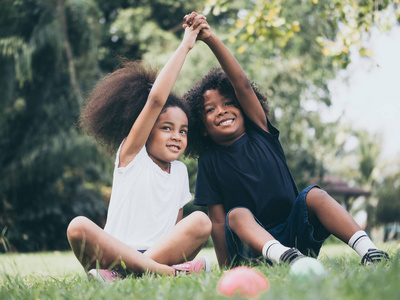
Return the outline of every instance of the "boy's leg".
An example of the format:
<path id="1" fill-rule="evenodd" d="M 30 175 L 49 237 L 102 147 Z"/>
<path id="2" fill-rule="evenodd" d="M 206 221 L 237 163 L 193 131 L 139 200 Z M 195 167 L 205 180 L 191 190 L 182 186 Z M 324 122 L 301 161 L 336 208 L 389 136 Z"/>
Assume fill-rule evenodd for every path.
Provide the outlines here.
<path id="1" fill-rule="evenodd" d="M 261 256 L 270 261 L 290 263 L 299 258 L 304 256 L 297 249 L 284 246 L 262 226 L 249 209 L 242 207 L 237 207 L 228 212 L 226 224 L 227 230 L 226 238 L 228 250 L 230 255 L 231 261 L 235 259 L 234 255 L 239 256 L 239 261 L 242 259 L 250 259 Z"/>
<path id="2" fill-rule="evenodd" d="M 308 193 L 306 197 L 306 202 L 309 216 L 309 220 L 312 225 L 319 221 L 329 232 L 347 244 L 353 234 L 362 229 L 360 227 L 345 209 L 325 191 L 317 187 L 313 187 Z"/>
<path id="3" fill-rule="evenodd" d="M 211 232 L 211 221 L 205 213 L 198 211 L 196 211 L 179 221 L 171 231 L 157 243 L 147 250 L 144 254 L 159 263 L 169 265 L 177 264 L 194 259 L 207 241 Z"/>
<path id="4" fill-rule="evenodd" d="M 387 253 L 375 249 L 378 249 L 367 235 L 344 208 L 326 192 L 316 187 L 309 191 L 306 197 L 306 202 L 309 216 L 309 220 L 311 224 L 319 222 L 330 232 L 335 236 L 340 239 L 354 249 L 362 258 L 362 263 L 366 264 L 384 259 L 389 260 Z"/>
<path id="5" fill-rule="evenodd" d="M 242 207 L 238 207 L 231 210 L 228 215 L 228 223 L 230 228 L 240 239 L 245 245 L 248 245 L 251 250 L 261 256 L 263 247 L 269 241 L 276 239 L 258 223 L 249 209 Z"/>
<path id="6" fill-rule="evenodd" d="M 114 265 L 121 270 L 121 261 L 123 261 L 129 271 L 139 274 L 149 271 L 161 274 L 173 274 L 173 268 L 159 263 L 128 246 L 107 233 L 93 222 L 85 217 L 75 217 L 68 226 L 67 232 L 68 240 L 75 255 L 86 271 L 96 267 L 96 261 L 100 263 L 100 268 L 109 268 Z"/>

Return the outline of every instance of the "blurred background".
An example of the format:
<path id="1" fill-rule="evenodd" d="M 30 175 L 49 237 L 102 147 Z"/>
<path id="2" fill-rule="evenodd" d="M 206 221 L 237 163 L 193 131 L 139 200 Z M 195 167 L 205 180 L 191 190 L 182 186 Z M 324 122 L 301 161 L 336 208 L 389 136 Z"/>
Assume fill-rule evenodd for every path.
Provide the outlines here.
<path id="1" fill-rule="evenodd" d="M 24 252 L 69 249 L 65 231 L 70 220 L 78 215 L 85 215 L 100 225 L 104 225 L 111 188 L 115 153 L 110 154 L 79 130 L 77 122 L 87 94 L 100 78 L 118 68 L 120 57 L 145 61 L 161 69 L 180 42 L 182 35 L 182 17 L 193 10 L 205 14 L 211 27 L 232 51 L 250 78 L 268 98 L 271 111 L 270 119 L 280 131 L 280 140 L 286 152 L 288 162 L 299 189 L 317 181 L 352 213 L 356 220 L 378 240 L 396 239 L 400 230 L 400 139 L 398 118 L 400 113 L 399 71 L 400 65 L 399 19 L 400 15 L 399 0 L 328 0 L 205 0 L 13 0 L 0 0 L 0 252 Z M 212 67 L 219 65 L 205 44 L 198 43 L 189 56 L 175 87 L 177 94 L 182 95 Z M 188 167 L 192 193 L 195 187 L 197 164 L 196 160 L 182 159 Z M 200 208 L 190 204 L 185 209 L 185 213 Z"/>

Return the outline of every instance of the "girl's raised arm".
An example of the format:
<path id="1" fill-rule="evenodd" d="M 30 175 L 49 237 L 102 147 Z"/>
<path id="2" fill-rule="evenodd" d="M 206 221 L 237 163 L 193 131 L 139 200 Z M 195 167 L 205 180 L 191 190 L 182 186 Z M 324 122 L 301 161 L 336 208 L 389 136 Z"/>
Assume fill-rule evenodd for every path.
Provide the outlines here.
<path id="1" fill-rule="evenodd" d="M 206 28 L 200 32 L 198 39 L 206 43 L 213 52 L 233 86 L 237 98 L 246 116 L 248 117 L 261 128 L 268 131 L 267 120 L 263 109 L 245 73 L 240 65 L 235 58 L 221 41 L 210 28 Z M 194 12 L 184 17 L 184 19 L 188 25 L 195 24 L 198 20 L 198 14 Z"/>
<path id="2" fill-rule="evenodd" d="M 208 24 L 204 22 L 198 22 L 194 26 L 186 27 L 184 37 L 180 45 L 163 68 L 154 83 L 149 95 L 146 103 L 132 127 L 121 148 L 119 160 L 119 167 L 127 166 L 139 152 L 145 144 L 155 123 L 165 104 L 168 97 L 171 92 L 188 53 L 194 46 L 198 33 L 203 29 L 209 28 Z"/>

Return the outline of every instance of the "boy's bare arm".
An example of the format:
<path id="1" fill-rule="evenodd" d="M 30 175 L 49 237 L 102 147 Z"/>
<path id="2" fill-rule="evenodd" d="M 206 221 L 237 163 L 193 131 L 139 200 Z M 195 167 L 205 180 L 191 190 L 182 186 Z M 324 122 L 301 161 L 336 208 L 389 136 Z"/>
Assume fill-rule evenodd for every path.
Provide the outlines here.
<path id="1" fill-rule="evenodd" d="M 244 71 L 236 59 L 210 28 L 204 28 L 199 34 L 197 38 L 207 44 L 218 60 L 222 68 L 228 77 L 234 88 L 238 100 L 245 114 L 255 123 L 261 128 L 268 131 L 267 120 L 263 109 L 256 95 L 253 90 L 249 81 Z M 193 12 L 189 15 L 185 16 L 184 20 L 190 25 L 195 19 L 198 14 Z"/>
<path id="2" fill-rule="evenodd" d="M 218 262 L 221 268 L 225 267 L 229 267 L 230 263 L 228 252 L 226 247 L 225 236 L 225 212 L 222 205 L 208 205 L 208 211 L 210 219 L 212 222 L 212 230 L 211 234 Z"/>

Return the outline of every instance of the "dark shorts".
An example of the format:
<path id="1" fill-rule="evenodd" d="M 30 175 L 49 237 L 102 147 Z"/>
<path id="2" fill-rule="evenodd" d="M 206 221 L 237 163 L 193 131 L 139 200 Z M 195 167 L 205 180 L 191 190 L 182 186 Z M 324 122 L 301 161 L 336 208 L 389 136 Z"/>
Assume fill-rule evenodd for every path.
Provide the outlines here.
<path id="1" fill-rule="evenodd" d="M 330 234 L 321 223 L 311 225 L 308 219 L 308 213 L 305 198 L 308 192 L 315 187 L 320 188 L 317 184 L 306 188 L 299 193 L 293 205 L 291 212 L 286 221 L 268 230 L 269 233 L 283 245 L 289 247 L 294 247 L 301 251 L 303 254 L 316 257 L 318 255 L 323 242 L 328 238 Z M 251 260 L 256 260 L 260 258 L 260 254 L 254 252 L 246 246 L 230 228 L 229 226 L 228 219 L 229 214 L 234 208 L 226 214 L 225 230 L 226 244 L 230 259 L 233 264 L 237 264 L 242 261 Z M 256 217 L 253 218 L 263 227 L 264 227 Z"/>

